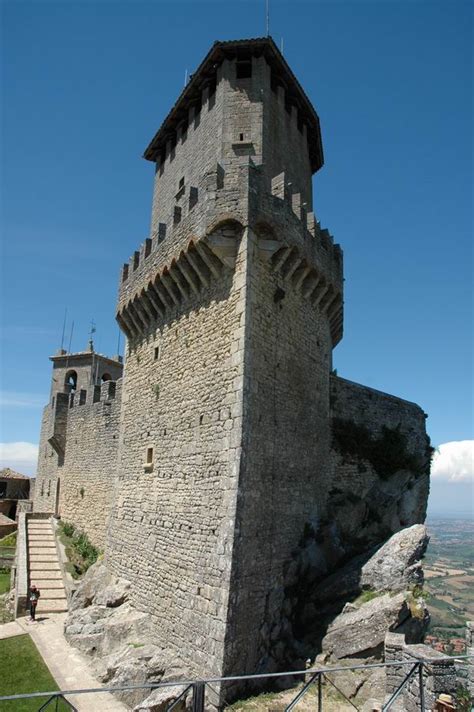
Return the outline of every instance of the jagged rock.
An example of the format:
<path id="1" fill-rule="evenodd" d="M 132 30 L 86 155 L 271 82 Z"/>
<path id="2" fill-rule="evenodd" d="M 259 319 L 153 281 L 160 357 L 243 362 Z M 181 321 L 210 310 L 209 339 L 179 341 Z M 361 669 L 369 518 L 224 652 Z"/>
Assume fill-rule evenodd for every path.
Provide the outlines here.
<path id="1" fill-rule="evenodd" d="M 165 667 L 163 663 L 164 658 L 163 651 L 155 645 L 145 645 L 129 644 L 118 652 L 109 656 L 98 665 L 97 672 L 100 681 L 111 687 L 119 687 L 124 685 L 143 684 L 149 682 L 159 682 L 164 674 Z M 116 693 L 117 698 L 131 706 L 139 704 L 150 692 L 146 689 L 136 689 Z"/>
<path id="2" fill-rule="evenodd" d="M 151 624 L 148 615 L 133 608 L 128 602 L 116 608 L 92 605 L 84 609 L 71 611 L 65 622 L 65 636 L 69 643 L 78 648 L 83 652 L 92 656 L 108 654 L 118 651 L 121 647 L 130 642 L 149 642 L 152 638 Z"/>
<path id="3" fill-rule="evenodd" d="M 362 567 L 361 584 L 362 588 L 368 588 L 379 591 L 402 591 L 416 584 L 423 585 L 423 573 L 420 561 L 426 550 L 429 540 L 425 525 L 417 524 L 400 531 L 393 535 Z"/>
<path id="4" fill-rule="evenodd" d="M 152 692 L 145 700 L 133 708 L 133 712 L 165 712 L 168 708 L 168 706 L 176 700 L 183 691 L 183 686 L 176 685 L 157 689 Z M 190 709 L 185 700 L 181 700 L 174 709 L 178 712 L 185 712 L 185 710 Z"/>
<path id="5" fill-rule="evenodd" d="M 316 603 L 323 604 L 343 599 L 347 600 L 353 598 L 364 589 L 371 589 L 377 591 L 402 591 L 416 584 L 423 585 L 423 572 L 419 561 L 425 552 L 429 539 L 424 525 L 418 524 L 402 530 L 393 535 L 390 539 L 377 550 L 372 550 L 354 558 L 347 564 L 328 577 L 314 590 L 312 598 Z"/>
<path id="6" fill-rule="evenodd" d="M 168 709 L 168 706 L 182 694 L 186 685 L 170 685 L 170 686 L 159 688 L 155 690 L 142 702 L 134 708 L 134 712 L 163 712 Z M 174 682 L 180 679 L 188 679 L 189 673 L 178 658 L 171 658 L 171 662 L 167 665 L 165 674 L 161 677 L 161 682 Z M 190 690 L 178 704 L 174 709 L 178 712 L 183 712 L 192 708 L 192 694 Z"/>
<path id="7" fill-rule="evenodd" d="M 105 589 L 112 582 L 112 578 L 105 565 L 102 561 L 98 561 L 90 567 L 84 576 L 72 597 L 69 607 L 70 611 L 86 608 L 92 604 L 96 595 Z"/>
<path id="8" fill-rule="evenodd" d="M 426 627 L 427 618 L 424 614 L 419 617 L 412 617 L 409 605 L 404 594 L 400 593 L 394 596 L 386 594 L 373 599 L 362 605 L 358 610 L 340 614 L 330 625 L 322 642 L 322 648 L 337 658 L 356 657 L 364 658 L 371 657 L 380 658 L 382 654 L 384 641 L 387 631 L 398 632 L 410 631 L 410 635 L 421 640 L 423 634 Z"/>
<path id="9" fill-rule="evenodd" d="M 130 584 L 128 581 L 121 579 L 117 579 L 109 585 L 103 590 L 97 593 L 97 594 L 94 598 L 94 603 L 97 605 L 101 605 L 110 608 L 115 608 L 122 605 L 128 598 L 130 588 Z"/>

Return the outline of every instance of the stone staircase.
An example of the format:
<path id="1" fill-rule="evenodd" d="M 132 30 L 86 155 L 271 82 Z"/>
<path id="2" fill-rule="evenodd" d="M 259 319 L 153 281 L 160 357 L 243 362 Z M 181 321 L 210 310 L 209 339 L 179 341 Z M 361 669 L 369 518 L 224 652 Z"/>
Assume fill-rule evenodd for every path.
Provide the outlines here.
<path id="1" fill-rule="evenodd" d="M 57 613 L 67 611 L 67 598 L 57 553 L 54 533 L 51 520 L 28 518 L 27 523 L 28 560 L 29 584 L 35 584 L 39 589 L 41 594 L 37 607 L 37 615 L 47 613 Z"/>

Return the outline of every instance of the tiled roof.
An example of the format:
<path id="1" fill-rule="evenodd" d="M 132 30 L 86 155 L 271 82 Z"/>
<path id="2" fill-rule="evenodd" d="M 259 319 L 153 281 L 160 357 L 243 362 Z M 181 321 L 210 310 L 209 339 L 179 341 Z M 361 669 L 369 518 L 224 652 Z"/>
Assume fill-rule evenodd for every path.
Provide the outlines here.
<path id="1" fill-rule="evenodd" d="M 9 468 L 3 468 L 0 472 L 0 479 L 15 479 L 28 480 L 31 479 L 27 476 L 17 472 Z"/>

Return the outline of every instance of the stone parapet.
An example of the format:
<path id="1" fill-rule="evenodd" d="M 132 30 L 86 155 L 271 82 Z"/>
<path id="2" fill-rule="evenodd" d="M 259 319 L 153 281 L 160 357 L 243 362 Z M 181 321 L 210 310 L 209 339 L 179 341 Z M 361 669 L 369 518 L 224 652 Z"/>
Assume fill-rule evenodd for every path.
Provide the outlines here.
<path id="1" fill-rule="evenodd" d="M 401 696 L 403 708 L 406 712 L 419 712 L 421 695 L 420 686 L 421 681 L 424 697 L 424 711 L 432 710 L 437 699 L 440 694 L 454 694 L 457 686 L 455 659 L 449 658 L 427 645 L 407 645 L 403 634 L 388 633 L 385 640 L 385 662 L 421 663 L 422 667 L 421 672 L 417 670 L 407 682 Z M 412 669 L 409 664 L 397 666 L 388 666 L 386 670 L 386 689 L 387 699 L 398 689 Z"/>

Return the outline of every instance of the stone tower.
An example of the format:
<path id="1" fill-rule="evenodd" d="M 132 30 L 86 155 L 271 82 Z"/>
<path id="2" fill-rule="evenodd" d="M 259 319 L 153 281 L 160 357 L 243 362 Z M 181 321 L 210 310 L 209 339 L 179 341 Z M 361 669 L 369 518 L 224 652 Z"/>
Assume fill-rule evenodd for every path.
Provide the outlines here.
<path id="1" fill-rule="evenodd" d="M 105 437 L 97 418 L 91 418 L 93 413 L 98 413 L 101 405 L 115 399 L 116 381 L 121 378 L 123 365 L 119 357 L 111 359 L 95 352 L 91 344 L 88 351 L 72 353 L 61 350 L 49 359 L 53 362 L 50 399 L 43 411 L 39 449 L 34 505 L 35 512 L 51 512 L 62 515 L 66 520 L 75 520 L 83 525 L 76 509 L 70 500 L 72 488 L 76 490 L 82 489 L 87 495 L 83 505 L 89 508 L 92 521 L 102 512 L 98 502 L 103 499 L 102 508 L 110 498 L 112 484 L 108 484 L 108 492 L 99 493 L 97 478 L 107 477 L 107 468 L 103 469 L 104 452 L 109 456 L 112 447 L 113 467 L 115 472 L 116 454 L 118 439 L 108 443 L 110 427 L 106 428 Z M 103 533 L 99 538 L 102 544 L 105 537 L 105 522 L 102 522 Z M 109 415 L 99 419 L 104 425 L 110 419 Z M 90 480 L 88 488 L 84 477 L 88 471 Z M 90 430 L 89 437 L 84 437 L 87 426 Z M 102 528 L 100 523 L 95 525 L 96 532 Z M 110 441 L 114 437 L 110 431 Z"/>
<path id="2" fill-rule="evenodd" d="M 286 570 L 306 524 L 316 529 L 326 511 L 330 476 L 330 379 L 333 349 L 342 337 L 343 279 L 341 250 L 318 224 L 313 213 L 312 175 L 324 164 L 318 115 L 271 38 L 214 43 L 146 150 L 144 158 L 156 164 L 151 233 L 121 272 L 117 319 L 128 340 L 122 399 L 118 476 L 105 560 L 113 573 L 131 580 L 131 601 L 138 609 L 147 610 L 156 626 L 158 643 L 177 649 L 195 673 L 223 675 L 276 669 L 275 657 L 268 658 L 276 623 L 281 620 Z M 278 643 L 285 647 L 285 634 L 279 631 Z"/>

